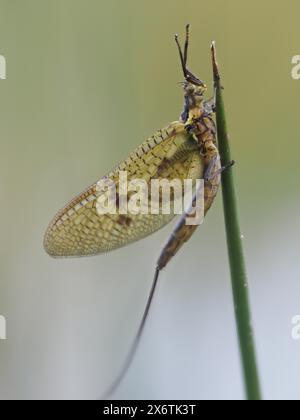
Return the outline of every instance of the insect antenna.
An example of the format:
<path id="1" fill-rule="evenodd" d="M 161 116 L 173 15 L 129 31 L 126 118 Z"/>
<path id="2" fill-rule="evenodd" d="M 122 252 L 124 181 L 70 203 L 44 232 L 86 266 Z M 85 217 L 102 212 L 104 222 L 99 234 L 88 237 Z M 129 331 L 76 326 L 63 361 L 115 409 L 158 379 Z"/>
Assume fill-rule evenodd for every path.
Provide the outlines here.
<path id="1" fill-rule="evenodd" d="M 186 68 L 188 55 L 189 39 L 189 32 L 190 24 L 187 24 L 186 27 L 186 36 L 184 50 L 184 62 Z"/>
<path id="2" fill-rule="evenodd" d="M 111 385 L 105 393 L 100 399 L 108 399 L 118 387 L 123 379 L 129 368 L 131 364 L 136 352 L 141 339 L 153 300 L 158 282 L 159 275 L 161 270 L 157 267 L 156 268 L 152 284 L 147 301 L 141 321 L 138 329 L 130 349 L 128 354 L 120 371 L 118 375 Z"/>
<path id="3" fill-rule="evenodd" d="M 182 52 L 181 46 L 180 46 L 178 34 L 175 34 L 175 41 L 177 45 L 179 53 L 181 63 L 184 76 L 187 77 L 187 72 L 185 59 Z"/>
<path id="4" fill-rule="evenodd" d="M 189 44 L 190 33 L 189 28 L 190 30 L 190 26 L 188 23 L 186 26 L 186 35 L 184 48 L 184 52 L 183 53 L 179 42 L 179 37 L 177 33 L 175 36 L 175 41 L 177 45 L 179 53 L 181 63 L 184 76 L 186 80 L 187 81 L 199 86 L 205 86 L 204 82 L 194 75 L 187 67 L 188 50 Z"/>

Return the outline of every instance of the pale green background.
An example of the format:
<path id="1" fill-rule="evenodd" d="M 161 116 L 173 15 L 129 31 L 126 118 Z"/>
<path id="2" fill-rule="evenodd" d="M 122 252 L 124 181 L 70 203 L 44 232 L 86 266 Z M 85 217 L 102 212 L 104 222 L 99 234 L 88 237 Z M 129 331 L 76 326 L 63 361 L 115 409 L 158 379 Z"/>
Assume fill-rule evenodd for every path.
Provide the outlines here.
<path id="1" fill-rule="evenodd" d="M 153 132 L 178 117 L 182 106 L 181 73 L 173 36 L 177 31 L 182 35 L 187 21 L 192 25 L 190 67 L 211 86 L 210 42 L 216 39 L 226 88 L 225 95 L 234 159 L 240 212 L 245 242 L 253 314 L 263 391 L 266 398 L 300 398 L 300 343 L 291 339 L 291 318 L 300 313 L 299 212 L 299 105 L 300 83 L 291 78 L 291 57 L 300 53 L 299 0 L 288 0 L 284 2 L 227 0 L 201 1 L 154 0 L 150 2 L 134 0 L 0 0 L 0 51 L 7 59 L 7 81 L 0 80 L 0 134 L 1 142 L 0 175 L 1 210 L 0 313 L 7 318 L 7 341 L 0 341 L 0 398 L 98 398 L 118 372 L 136 329 L 152 279 L 153 267 L 161 246 L 171 230 L 171 226 L 141 242 L 107 255 L 87 259 L 53 260 L 41 248 L 45 228 L 56 211 L 77 193 L 103 175 Z M 205 223 L 163 274 L 158 295 L 134 363 L 114 397 L 119 398 L 173 398 L 216 399 L 242 398 L 243 394 L 225 242 L 221 200 L 219 196 Z"/>

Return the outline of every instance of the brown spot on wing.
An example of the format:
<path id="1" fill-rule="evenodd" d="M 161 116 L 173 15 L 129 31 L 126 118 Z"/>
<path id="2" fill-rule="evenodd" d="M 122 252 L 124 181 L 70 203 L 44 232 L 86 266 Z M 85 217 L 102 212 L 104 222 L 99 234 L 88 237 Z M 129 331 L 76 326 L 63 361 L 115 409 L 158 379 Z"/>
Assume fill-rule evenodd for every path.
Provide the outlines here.
<path id="1" fill-rule="evenodd" d="M 157 169 L 157 176 L 159 176 L 167 169 L 170 164 L 170 163 L 169 159 L 168 159 L 164 157 L 162 161 L 159 165 Z"/>
<path id="2" fill-rule="evenodd" d="M 130 226 L 131 222 L 132 224 L 132 219 L 129 217 L 125 215 L 119 215 L 117 222 L 121 225 L 124 226 Z"/>

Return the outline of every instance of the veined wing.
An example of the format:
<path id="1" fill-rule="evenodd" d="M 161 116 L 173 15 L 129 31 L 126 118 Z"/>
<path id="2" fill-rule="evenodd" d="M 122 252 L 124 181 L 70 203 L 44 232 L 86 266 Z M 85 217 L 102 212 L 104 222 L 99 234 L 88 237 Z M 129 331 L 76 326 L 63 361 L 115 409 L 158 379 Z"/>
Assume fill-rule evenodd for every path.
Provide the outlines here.
<path id="1" fill-rule="evenodd" d="M 45 234 L 44 245 L 46 252 L 53 257 L 61 257 L 94 255 L 105 252 L 124 246 L 147 236 L 161 228 L 173 219 L 175 213 L 167 214 L 131 214 L 125 215 L 117 214 L 97 214 L 97 201 L 101 193 L 97 188 L 97 183 L 95 183 L 73 199 L 54 217 Z M 127 171 L 128 181 L 135 179 L 143 179 L 149 184 L 152 179 L 194 179 L 201 178 L 203 174 L 203 163 L 196 142 L 187 135 L 181 122 L 174 122 L 167 127 L 158 131 L 151 137 L 137 148 L 130 156 L 105 177 L 113 181 L 117 184 L 119 176 L 119 171 Z"/>

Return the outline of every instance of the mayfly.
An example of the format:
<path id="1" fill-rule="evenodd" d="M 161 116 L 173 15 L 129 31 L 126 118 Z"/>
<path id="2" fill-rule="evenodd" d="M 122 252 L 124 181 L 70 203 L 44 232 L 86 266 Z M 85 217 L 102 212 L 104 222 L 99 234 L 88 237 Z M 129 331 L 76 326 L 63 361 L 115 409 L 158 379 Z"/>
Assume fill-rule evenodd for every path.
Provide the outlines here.
<path id="1" fill-rule="evenodd" d="M 221 166 L 216 137 L 216 126 L 213 118 L 215 110 L 214 99 L 206 101 L 203 96 L 207 90 L 206 85 L 187 68 L 187 63 L 189 40 L 189 25 L 187 25 L 185 43 L 182 50 L 177 34 L 175 37 L 184 77 L 182 84 L 184 93 L 184 107 L 179 120 L 171 123 L 157 132 L 132 152 L 130 156 L 104 178 L 117 182 L 120 171 L 127 171 L 128 179 L 143 178 L 148 184 L 154 179 L 204 179 L 204 215 L 210 209 L 218 190 L 222 171 L 226 167 Z M 96 208 L 100 193 L 95 183 L 73 199 L 54 217 L 45 234 L 44 245 L 46 252 L 52 257 L 75 257 L 98 254 L 110 251 L 146 237 L 161 228 L 173 219 L 174 214 L 134 214 L 126 215 L 118 213 L 114 214 L 99 214 Z M 143 331 L 157 284 L 160 271 L 164 268 L 185 242 L 192 236 L 198 225 L 186 225 L 186 219 L 194 210 L 193 204 L 196 199 L 197 191 L 193 195 L 190 209 L 183 213 L 162 250 L 157 262 L 153 281 L 144 313 L 132 347 L 121 371 L 109 391 L 107 396 L 117 387 L 129 367 Z M 212 46 L 214 70 L 217 65 L 215 60 L 214 49 Z M 234 163 L 230 161 L 226 168 Z"/>

